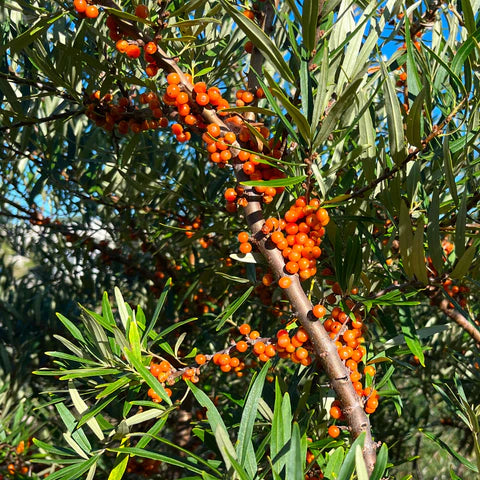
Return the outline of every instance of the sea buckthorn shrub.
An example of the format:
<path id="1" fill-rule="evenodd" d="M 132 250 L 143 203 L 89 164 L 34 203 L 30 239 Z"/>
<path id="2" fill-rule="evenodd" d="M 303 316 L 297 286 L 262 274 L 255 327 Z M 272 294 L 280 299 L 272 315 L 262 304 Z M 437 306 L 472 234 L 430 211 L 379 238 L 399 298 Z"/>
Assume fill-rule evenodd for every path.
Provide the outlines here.
<path id="1" fill-rule="evenodd" d="M 22 3 L 14 0 L 2 8 L 2 67 L 0 71 L 1 136 L 0 231 L 0 478 L 303 478 L 308 479 L 347 477 L 395 478 L 475 475 L 477 427 L 479 317 L 478 192 L 478 2 L 418 2 L 404 10 L 403 2 L 229 2 L 124 2 L 85 0 Z"/>

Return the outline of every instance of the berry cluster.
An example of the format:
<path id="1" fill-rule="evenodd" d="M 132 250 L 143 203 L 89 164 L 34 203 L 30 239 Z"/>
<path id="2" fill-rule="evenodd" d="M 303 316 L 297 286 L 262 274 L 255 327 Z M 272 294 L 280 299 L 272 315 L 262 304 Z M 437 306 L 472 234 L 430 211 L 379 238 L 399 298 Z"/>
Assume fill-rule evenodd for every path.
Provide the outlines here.
<path id="1" fill-rule="evenodd" d="M 446 293 L 451 297 L 463 308 L 465 308 L 467 304 L 467 295 L 470 291 L 469 287 L 462 285 L 456 285 L 450 277 L 442 281 L 442 286 Z M 447 239 L 449 238 L 444 238 L 442 241 L 442 247 L 444 254 L 443 260 L 446 262 L 449 256 L 454 250 L 454 244 Z M 426 261 L 427 263 L 427 267 L 431 275 L 435 278 L 439 278 L 439 274 L 435 268 L 430 257 L 427 257 Z M 450 301 L 449 308 L 455 308 L 454 304 Z"/>
<path id="2" fill-rule="evenodd" d="M 298 198 L 285 214 L 283 219 L 278 220 L 272 217 L 266 220 L 262 230 L 266 234 L 271 232 L 270 239 L 282 253 L 286 263 L 284 268 L 285 272 L 291 275 L 298 274 L 301 280 L 305 280 L 315 275 L 317 271 L 316 262 L 322 252 L 320 245 L 325 234 L 325 227 L 329 221 L 329 214 L 324 208 L 320 208 L 320 203 L 319 199 L 312 199 L 308 204 L 304 196 Z M 288 288 L 291 284 L 291 278 L 286 276 L 279 279 L 279 287 Z"/>
<path id="3" fill-rule="evenodd" d="M 172 367 L 168 361 L 163 360 L 159 363 L 154 362 L 156 361 L 152 361 L 150 365 L 150 372 L 153 376 L 157 378 L 160 383 L 165 387 L 165 383 L 170 381 L 170 377 L 172 372 Z M 162 401 L 161 397 L 155 392 L 153 388 L 150 388 L 146 394 L 151 398 L 153 402 L 158 403 Z M 170 388 L 164 388 L 168 396 L 172 396 L 172 392 Z"/>
<path id="4" fill-rule="evenodd" d="M 330 337 L 335 343 L 339 356 L 344 362 L 350 373 L 350 379 L 357 394 L 365 399 L 364 407 L 367 414 L 374 413 L 378 405 L 378 395 L 376 391 L 370 387 L 364 387 L 361 380 L 364 375 L 369 377 L 369 383 L 371 383 L 376 373 L 375 367 L 369 365 L 363 366 L 363 376 L 359 369 L 359 364 L 364 361 L 366 350 L 362 344 L 365 340 L 361 333 L 364 326 L 359 313 L 352 314 L 352 318 L 338 307 L 334 307 L 331 312 L 329 317 L 324 321 L 324 328 L 328 332 Z M 336 420 L 342 420 L 343 418 L 340 402 L 336 400 L 332 405 L 329 412 L 331 417 Z M 338 437 L 340 433 L 340 429 L 336 425 L 332 425 L 329 429 L 329 435 L 334 438 Z"/>
<path id="5" fill-rule="evenodd" d="M 84 17 L 93 19 L 98 17 L 99 11 L 96 6 L 89 3 L 85 0 L 74 0 L 73 4 L 75 9 L 79 15 Z"/>

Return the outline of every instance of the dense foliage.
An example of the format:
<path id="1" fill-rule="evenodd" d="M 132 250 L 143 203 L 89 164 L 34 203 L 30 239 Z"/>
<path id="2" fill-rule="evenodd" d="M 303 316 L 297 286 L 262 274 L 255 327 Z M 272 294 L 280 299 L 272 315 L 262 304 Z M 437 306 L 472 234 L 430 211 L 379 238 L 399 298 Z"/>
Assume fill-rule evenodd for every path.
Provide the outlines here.
<path id="1" fill-rule="evenodd" d="M 243 3 L 226 0 L 90 2 L 8 0 L 1 5 L 0 117 L 0 478 L 101 479 L 285 479 L 478 478 L 480 470 L 480 297 L 479 141 L 480 133 L 480 0 L 430 1 L 259 0 Z"/>

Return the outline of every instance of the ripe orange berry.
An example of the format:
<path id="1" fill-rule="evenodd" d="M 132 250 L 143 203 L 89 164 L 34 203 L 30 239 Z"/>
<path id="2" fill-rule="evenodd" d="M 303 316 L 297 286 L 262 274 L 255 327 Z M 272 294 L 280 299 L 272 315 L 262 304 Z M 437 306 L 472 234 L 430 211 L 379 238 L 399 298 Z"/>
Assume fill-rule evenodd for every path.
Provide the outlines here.
<path id="1" fill-rule="evenodd" d="M 250 54 L 251 54 L 253 50 L 253 43 L 251 41 L 247 41 L 244 46 L 244 51 Z"/>
<path id="2" fill-rule="evenodd" d="M 322 318 L 325 316 L 326 312 L 326 308 L 322 305 L 318 304 L 313 307 L 313 315 L 317 318 Z"/>
<path id="3" fill-rule="evenodd" d="M 202 365 L 206 363 L 206 356 L 202 354 L 197 354 L 195 358 L 195 360 L 198 365 Z"/>
<path id="4" fill-rule="evenodd" d="M 282 335 L 277 338 L 277 345 L 281 348 L 286 348 L 290 343 L 290 339 L 288 333 L 283 335 Z"/>
<path id="5" fill-rule="evenodd" d="M 260 337 L 260 333 L 258 331 L 254 330 L 250 332 L 249 337 L 250 339 L 254 340 Z"/>
<path id="6" fill-rule="evenodd" d="M 77 12 L 80 13 L 84 13 L 87 7 L 87 4 L 85 0 L 74 0 L 74 6 Z"/>
<path id="7" fill-rule="evenodd" d="M 280 288 L 285 289 L 289 288 L 291 286 L 292 282 L 291 278 L 289 277 L 281 277 L 278 282 Z"/>
<path id="8" fill-rule="evenodd" d="M 242 96 L 241 100 L 247 104 L 247 103 L 251 103 L 254 99 L 254 97 L 253 93 L 246 91 L 242 94 Z"/>
<path id="9" fill-rule="evenodd" d="M 233 144 L 236 140 L 236 135 L 232 132 L 227 132 L 224 137 L 224 141 L 229 144 Z"/>
<path id="10" fill-rule="evenodd" d="M 251 10 L 244 10 L 242 14 L 251 20 L 254 20 L 255 18 L 255 13 Z"/>
<path id="11" fill-rule="evenodd" d="M 275 345 L 270 344 L 266 346 L 265 351 L 264 353 L 270 358 L 274 357 L 276 354 L 276 350 L 274 346 Z"/>
<path id="12" fill-rule="evenodd" d="M 138 45 L 134 44 L 129 44 L 125 52 L 129 58 L 134 58 L 134 59 L 139 57 L 141 53 L 140 47 Z"/>
<path id="13" fill-rule="evenodd" d="M 189 99 L 188 94 L 184 92 L 181 92 L 177 95 L 176 100 L 177 104 L 180 105 L 188 103 Z"/>
<path id="14" fill-rule="evenodd" d="M 149 13 L 148 8 L 147 6 L 139 4 L 136 8 L 135 11 L 135 16 L 145 19 L 147 18 Z"/>
<path id="15" fill-rule="evenodd" d="M 158 377 L 158 375 L 162 372 L 160 368 L 160 365 L 154 363 L 150 365 L 150 371 L 153 376 Z"/>
<path id="16" fill-rule="evenodd" d="M 305 343 L 309 339 L 308 335 L 303 328 L 300 328 L 297 332 L 295 336 L 296 339 L 300 342 Z"/>
<path id="17" fill-rule="evenodd" d="M 254 344 L 253 349 L 255 353 L 255 354 L 259 355 L 265 352 L 265 347 L 266 349 L 265 343 L 260 341 Z"/>
<path id="18" fill-rule="evenodd" d="M 245 352 L 248 348 L 248 344 L 244 341 L 240 341 L 236 343 L 236 349 L 241 353 Z"/>
<path id="19" fill-rule="evenodd" d="M 335 406 L 335 405 L 331 407 L 329 412 L 331 417 L 335 419 L 339 419 L 342 415 L 342 412 L 339 406 Z"/>
<path id="20" fill-rule="evenodd" d="M 144 48 L 145 52 L 151 55 L 153 55 L 157 50 L 157 45 L 153 42 L 148 42 L 145 46 Z"/>
<path id="21" fill-rule="evenodd" d="M 226 200 L 232 202 L 237 198 L 237 194 L 234 188 L 228 188 L 225 192 L 225 194 L 224 195 Z"/>
<path id="22" fill-rule="evenodd" d="M 364 374 L 373 377 L 375 375 L 376 371 L 374 367 L 370 365 L 369 365 L 364 368 Z"/>
<path id="23" fill-rule="evenodd" d="M 216 124 L 212 123 L 207 126 L 207 130 L 210 135 L 214 137 L 218 137 L 220 134 L 220 127 Z"/>
<path id="24" fill-rule="evenodd" d="M 183 128 L 181 124 L 176 123 L 172 125 L 171 129 L 173 134 L 177 136 L 183 133 Z"/>
<path id="25" fill-rule="evenodd" d="M 336 425 L 331 425 L 328 429 L 328 433 L 330 437 L 335 438 L 336 438 L 340 435 L 340 431 L 339 427 L 335 426 Z"/>
<path id="26" fill-rule="evenodd" d="M 97 7 L 93 5 L 88 5 L 85 10 L 85 15 L 89 18 L 97 18 L 99 14 L 99 11 Z"/>
<path id="27" fill-rule="evenodd" d="M 242 243 L 248 242 L 249 238 L 249 234 L 246 232 L 240 232 L 237 237 L 239 242 Z"/>
<path id="28" fill-rule="evenodd" d="M 295 353 L 298 359 L 301 360 L 302 360 L 308 357 L 308 352 L 305 348 L 301 347 L 298 347 Z"/>
<path id="29" fill-rule="evenodd" d="M 239 332 L 243 335 L 247 335 L 251 332 L 251 328 L 249 324 L 243 323 L 239 328 Z"/>
<path id="30" fill-rule="evenodd" d="M 167 75 L 167 83 L 170 85 L 174 84 L 177 85 L 180 83 L 180 76 L 176 73 L 173 72 Z"/>

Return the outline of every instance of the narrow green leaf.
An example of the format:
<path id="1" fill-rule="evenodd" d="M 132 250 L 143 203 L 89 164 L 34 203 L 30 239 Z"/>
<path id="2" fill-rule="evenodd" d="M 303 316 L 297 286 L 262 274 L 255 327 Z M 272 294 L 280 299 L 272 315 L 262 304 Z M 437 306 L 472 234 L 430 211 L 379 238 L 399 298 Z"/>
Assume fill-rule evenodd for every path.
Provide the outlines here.
<path id="1" fill-rule="evenodd" d="M 104 368 L 101 367 L 97 368 L 91 368 L 75 369 L 62 371 L 58 372 L 63 374 L 60 378 L 60 380 L 66 380 L 78 378 L 85 378 L 97 376 L 100 377 L 122 373 L 120 370 L 113 368 Z"/>
<path id="2" fill-rule="evenodd" d="M 461 0 L 461 4 L 465 26 L 470 36 L 473 36 L 476 28 L 474 13 L 472 7 L 471 0 Z M 478 2 L 477 7 L 478 9 Z"/>
<path id="3" fill-rule="evenodd" d="M 476 465 L 471 462 L 467 459 L 461 455 L 444 442 L 437 436 L 431 433 L 423 431 L 423 429 L 419 430 L 428 438 L 434 442 L 453 457 L 457 460 L 463 465 L 470 470 L 476 473 L 479 473 Z"/>
<path id="4" fill-rule="evenodd" d="M 250 295 L 254 288 L 254 286 L 251 286 L 243 293 L 241 297 L 238 298 L 229 305 L 226 310 L 216 317 L 215 321 L 219 322 L 217 323 L 216 331 L 220 330 L 220 329 L 225 323 L 228 319 L 232 317 L 235 312 L 243 305 Z"/>
<path id="5" fill-rule="evenodd" d="M 129 345 L 131 350 L 133 354 L 137 359 L 137 360 L 141 361 L 141 351 L 140 336 L 138 326 L 136 319 L 131 319 L 129 322 L 128 337 L 129 335 Z"/>
<path id="6" fill-rule="evenodd" d="M 158 418 L 158 417 L 168 415 L 169 410 L 164 410 L 157 408 L 151 408 L 153 409 L 146 410 L 136 414 L 128 418 L 124 421 L 127 426 L 131 426 L 146 422 L 150 420 Z"/>
<path id="7" fill-rule="evenodd" d="M 53 473 L 48 476 L 50 480 L 77 480 L 95 464 L 99 459 L 101 455 L 96 455 L 83 462 L 78 462 L 77 464 L 71 465 L 67 467 L 62 468 Z"/>
<path id="8" fill-rule="evenodd" d="M 301 440 L 300 429 L 298 423 L 294 421 L 293 427 L 292 436 L 290 440 L 290 447 L 287 454 L 286 473 L 285 480 L 304 480 L 303 469 L 304 471 L 303 459 L 305 458 L 305 454 L 303 454 L 301 446 Z"/>
<path id="9" fill-rule="evenodd" d="M 287 454 L 288 450 L 285 448 L 291 437 L 292 420 L 293 420 L 291 409 L 290 398 L 288 392 L 282 397 L 280 388 L 277 379 L 276 384 L 276 390 L 274 411 L 274 415 L 272 423 L 271 440 L 270 448 L 272 461 L 275 468 L 280 474 L 285 467 L 287 460 Z"/>
<path id="10" fill-rule="evenodd" d="M 409 211 L 407 205 L 402 200 L 400 207 L 399 230 L 399 236 L 400 252 L 404 270 L 408 278 L 413 278 L 413 268 L 411 262 L 413 242 L 413 236 Z"/>
<path id="11" fill-rule="evenodd" d="M 425 258 L 424 245 L 424 219 L 421 215 L 417 220 L 416 230 L 413 237 L 412 254 L 412 267 L 416 277 L 421 282 L 425 285 L 429 284 L 427 275 Z"/>
<path id="12" fill-rule="evenodd" d="M 416 146 L 414 147 L 422 148 L 423 129 L 423 106 L 425 98 L 427 91 L 425 86 L 419 93 L 416 97 L 408 114 L 406 122 L 406 135 L 408 140 L 410 144 Z"/>
<path id="13" fill-rule="evenodd" d="M 383 443 L 377 455 L 376 463 L 373 471 L 370 477 L 370 480 L 381 480 L 384 476 L 387 464 L 388 458 L 388 449 L 387 444 Z"/>
<path id="14" fill-rule="evenodd" d="M 429 205 L 427 235 L 429 255 L 437 272 L 441 273 L 443 265 L 443 253 L 440 240 L 440 230 L 439 217 L 440 213 L 439 190 L 435 188 L 432 195 L 432 200 Z"/>
<path id="15" fill-rule="evenodd" d="M 324 470 L 324 474 L 326 478 L 336 478 L 343 462 L 344 458 L 344 449 L 341 447 L 339 447 L 330 454 L 329 453 L 328 461 L 326 466 Z"/>
<path id="16" fill-rule="evenodd" d="M 316 136 L 312 146 L 312 150 L 319 148 L 323 144 L 338 125 L 339 120 L 345 115 L 346 111 L 354 106 L 354 101 L 358 94 L 359 87 L 363 80 L 363 78 L 358 78 L 351 83 L 344 91 L 323 120 L 320 128 Z"/>
<path id="17" fill-rule="evenodd" d="M 365 437 L 365 433 L 361 433 L 353 443 L 345 458 L 338 474 L 337 480 L 349 480 L 352 474 L 355 467 L 355 454 L 357 446 L 363 448 Z"/>
<path id="18" fill-rule="evenodd" d="M 249 447 L 252 443 L 252 434 L 258 409 L 259 401 L 261 397 L 266 375 L 271 362 L 267 362 L 255 379 L 249 393 L 246 401 L 244 405 L 240 424 L 238 434 L 236 451 L 239 461 L 242 466 L 246 466 L 249 459 L 248 456 Z M 253 472 L 247 468 L 252 477 L 256 474 L 256 467 Z"/>
<path id="19" fill-rule="evenodd" d="M 226 427 L 221 416 L 213 403 L 204 392 L 199 389 L 193 384 L 190 382 L 187 383 L 196 399 L 203 407 L 207 409 L 207 418 L 217 441 L 219 449 L 225 462 L 227 469 L 231 468 L 230 456 L 237 460 L 236 452 L 234 447 L 229 438 Z"/>
<path id="20" fill-rule="evenodd" d="M 400 308 L 399 310 L 400 314 L 400 318 L 402 323 L 401 328 L 407 346 L 413 355 L 418 357 L 420 362 L 423 367 L 425 366 L 424 359 L 424 355 L 419 337 L 416 331 L 415 325 L 411 318 L 410 311 Z"/>
<path id="21" fill-rule="evenodd" d="M 73 337 L 79 341 L 84 344 L 85 340 L 82 334 L 78 328 L 69 320 L 61 314 L 57 312 L 56 314 L 59 319 L 67 329 Z"/>
<path id="22" fill-rule="evenodd" d="M 128 319 L 129 317 L 127 309 L 125 305 L 125 302 L 121 293 L 121 292 L 118 287 L 114 287 L 116 288 L 114 289 L 117 306 L 121 320 L 123 326 L 125 331 L 127 331 Z"/>
<path id="23" fill-rule="evenodd" d="M 456 220 L 455 237 L 455 254 L 458 259 L 464 254 L 465 250 L 465 233 L 466 229 L 467 201 L 467 190 L 468 189 L 464 188 Z"/>
<path id="24" fill-rule="evenodd" d="M 167 394 L 165 390 L 160 383 L 150 372 L 136 356 L 129 350 L 125 348 L 124 353 L 128 360 L 138 373 L 143 379 L 168 405 L 172 405 L 171 399 Z"/>
<path id="25" fill-rule="evenodd" d="M 281 53 L 273 42 L 265 33 L 262 29 L 231 4 L 225 0 L 219 0 L 225 10 L 230 14 L 239 27 L 245 34 L 248 38 L 263 55 L 267 59 L 276 67 L 277 71 L 284 79 L 294 83 L 295 78 L 289 67 L 285 61 Z M 259 74 L 262 72 L 256 72 Z"/>
<path id="26" fill-rule="evenodd" d="M 447 130 L 447 135 L 444 136 L 443 149 L 443 153 L 444 167 L 446 178 L 450 193 L 456 205 L 458 205 L 457 184 L 456 186 L 455 177 L 453 171 L 452 160 L 449 145 L 449 136 Z"/>
<path id="27" fill-rule="evenodd" d="M 278 98 L 278 99 L 292 119 L 294 124 L 296 125 L 301 136 L 307 145 L 311 144 L 310 133 L 310 126 L 307 120 L 297 107 L 292 104 L 290 100 L 268 72 L 264 69 L 264 74 L 267 80 L 271 90 L 270 90 L 274 97 Z"/>
<path id="28" fill-rule="evenodd" d="M 70 380 L 68 383 L 68 387 L 69 393 L 72 399 L 73 404 L 78 413 L 81 415 L 88 410 L 88 406 L 81 397 L 78 391 L 75 387 L 74 382 Z M 100 441 L 104 439 L 104 434 L 97 421 L 94 417 L 92 417 L 85 422 Z"/>
<path id="29" fill-rule="evenodd" d="M 385 106 L 387 117 L 389 137 L 390 154 L 396 165 L 400 165 L 406 157 L 406 150 L 404 138 L 403 120 L 393 78 L 389 74 L 384 62 L 382 60 L 381 67 L 382 75 L 384 79 L 384 90 Z"/>
<path id="30" fill-rule="evenodd" d="M 452 70 L 456 75 L 460 74 L 463 67 L 473 49 L 477 47 L 478 49 L 478 42 L 480 42 L 480 27 L 472 34 L 469 37 L 457 51 L 454 56 L 451 65 Z"/>
<path id="31" fill-rule="evenodd" d="M 458 261 L 450 276 L 455 279 L 462 279 L 467 273 L 472 264 L 474 258 L 477 250 L 477 245 L 474 244 L 469 247 Z"/>
<path id="32" fill-rule="evenodd" d="M 315 48 L 315 43 L 317 32 L 317 25 L 319 2 L 318 0 L 305 0 L 303 4 L 301 21 L 302 27 L 302 34 L 303 42 L 307 50 L 311 53 Z"/>
<path id="33" fill-rule="evenodd" d="M 107 480 L 120 480 L 122 479 L 127 467 L 129 459 L 129 455 L 125 453 L 118 452 L 117 457 L 115 460 L 115 464 L 110 473 Z"/>
<path id="34" fill-rule="evenodd" d="M 238 475 L 240 479 L 241 480 L 252 480 L 253 476 L 247 474 L 247 473 L 240 463 L 234 458 L 227 451 L 225 452 L 229 459 L 235 471 Z M 237 478 L 236 476 L 233 478 Z"/>
<path id="35" fill-rule="evenodd" d="M 243 185 L 248 186 L 269 186 L 273 187 L 292 186 L 301 183 L 306 179 L 306 175 L 300 175 L 302 176 L 289 177 L 278 179 L 270 180 L 262 181 L 264 180 L 253 181 L 249 181 L 239 182 Z"/>
<path id="36" fill-rule="evenodd" d="M 68 10 L 64 10 L 59 13 L 57 12 L 50 15 L 42 15 L 38 21 L 34 23 L 35 24 L 9 42 L 6 42 L 0 46 L 0 55 L 3 56 L 7 50 L 11 50 L 13 52 L 19 52 L 35 41 L 38 37 L 45 33 L 55 22 L 68 14 Z"/>
<path id="37" fill-rule="evenodd" d="M 176 466 L 201 475 L 204 471 L 197 466 L 181 459 L 178 459 L 169 454 L 170 455 L 165 455 L 158 453 L 135 447 L 123 447 L 121 448 L 109 448 L 108 451 L 128 454 L 131 456 L 137 456 L 141 458 L 146 458 L 163 462 L 167 464 Z"/>
<path id="38" fill-rule="evenodd" d="M 362 449 L 358 444 L 355 449 L 355 466 L 358 480 L 369 480 L 369 477 L 363 456 Z"/>

